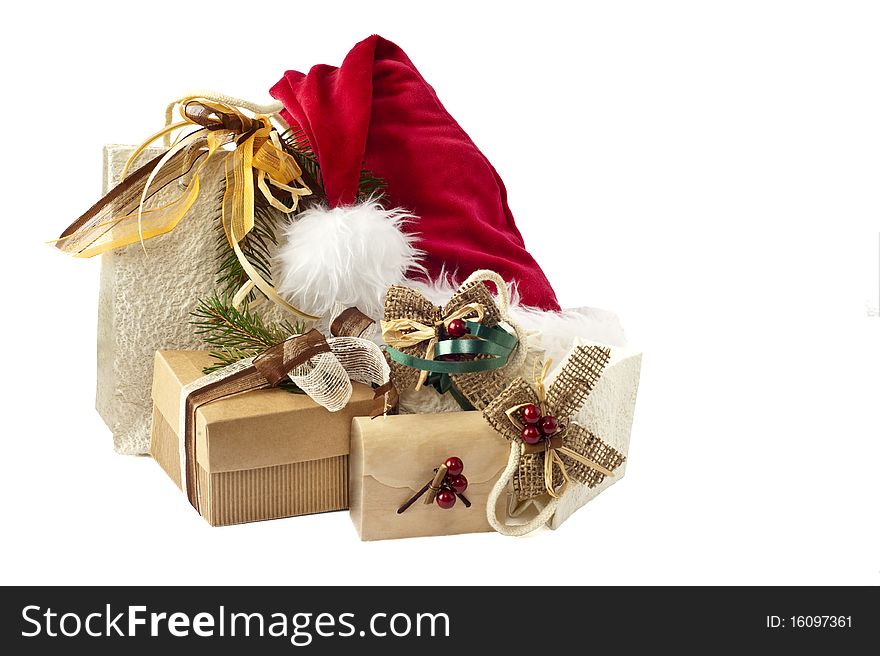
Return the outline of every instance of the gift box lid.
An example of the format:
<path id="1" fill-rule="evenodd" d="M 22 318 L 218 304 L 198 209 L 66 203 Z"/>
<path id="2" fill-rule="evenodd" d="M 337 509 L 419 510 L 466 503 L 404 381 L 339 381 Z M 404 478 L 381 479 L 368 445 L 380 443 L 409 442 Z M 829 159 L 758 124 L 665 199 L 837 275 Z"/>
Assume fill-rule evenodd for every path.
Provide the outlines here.
<path id="1" fill-rule="evenodd" d="M 497 477 L 507 464 L 509 444 L 497 434 L 478 411 L 376 417 L 367 426 L 362 419 L 355 420 L 354 435 L 362 436 L 362 475 L 371 477 L 386 486 L 417 491 L 431 474 L 431 468 L 437 466 L 450 456 L 458 456 L 466 465 L 465 474 L 470 484 L 484 483 Z M 427 435 L 432 439 L 414 439 L 419 434 Z M 358 427 L 371 429 L 358 431 Z"/>
<path id="2" fill-rule="evenodd" d="M 305 395 L 278 389 L 255 390 L 202 405 L 196 412 L 196 451 L 198 464 L 209 473 L 251 469 L 289 463 L 315 460 L 348 454 L 351 417 L 358 415 L 370 415 L 374 407 L 373 390 L 368 386 L 352 382 L 353 392 L 348 406 L 339 412 L 330 412 Z M 155 358 L 152 396 L 156 408 L 177 433 L 179 424 L 181 388 L 203 376 L 203 368 L 214 362 L 207 351 L 157 351 Z"/>

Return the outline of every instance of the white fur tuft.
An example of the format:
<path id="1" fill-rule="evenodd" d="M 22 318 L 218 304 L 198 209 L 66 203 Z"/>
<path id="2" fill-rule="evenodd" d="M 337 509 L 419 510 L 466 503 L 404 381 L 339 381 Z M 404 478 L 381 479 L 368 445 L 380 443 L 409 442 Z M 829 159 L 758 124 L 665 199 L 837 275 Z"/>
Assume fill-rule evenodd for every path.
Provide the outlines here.
<path id="1" fill-rule="evenodd" d="M 286 242 L 279 247 L 275 264 L 276 290 L 289 302 L 309 313 L 324 316 L 338 303 L 345 307 L 356 307 L 369 316 L 376 318 L 382 317 L 385 292 L 391 285 L 403 282 L 407 274 L 425 275 L 425 271 L 419 260 L 423 253 L 414 246 L 417 236 L 402 232 L 402 225 L 417 218 L 399 207 L 388 211 L 377 202 L 371 200 L 354 206 L 309 209 L 296 216 L 283 230 Z"/>
<path id="2" fill-rule="evenodd" d="M 443 267 L 435 280 L 430 280 L 425 274 L 418 274 L 407 281 L 406 285 L 417 289 L 429 300 L 436 305 L 443 306 L 460 286 L 466 277 L 460 276 L 457 271 L 450 271 Z M 520 305 L 520 298 L 516 282 L 507 282 L 511 308 Z"/>
<path id="3" fill-rule="evenodd" d="M 532 346 L 541 348 L 555 362 L 560 362 L 571 347 L 577 336 L 613 346 L 626 346 L 626 339 L 617 315 L 606 310 L 584 307 L 563 310 L 555 312 L 522 305 L 515 283 L 508 284 L 511 301 L 509 312 L 511 319 L 528 333 L 537 333 L 540 339 Z M 459 285 L 456 274 L 442 271 L 436 280 L 430 281 L 426 279 L 410 280 L 405 283 L 419 290 L 433 303 L 442 305 L 447 302 Z"/>
<path id="4" fill-rule="evenodd" d="M 511 307 L 510 315 L 527 333 L 536 332 L 540 337 L 540 348 L 545 351 L 545 357 L 553 359 L 554 363 L 560 363 L 573 346 L 575 338 L 584 338 L 608 345 L 621 347 L 626 346 L 627 342 L 622 326 L 616 314 L 606 310 L 588 307 L 568 308 L 557 312 L 540 310 L 524 306 Z"/>

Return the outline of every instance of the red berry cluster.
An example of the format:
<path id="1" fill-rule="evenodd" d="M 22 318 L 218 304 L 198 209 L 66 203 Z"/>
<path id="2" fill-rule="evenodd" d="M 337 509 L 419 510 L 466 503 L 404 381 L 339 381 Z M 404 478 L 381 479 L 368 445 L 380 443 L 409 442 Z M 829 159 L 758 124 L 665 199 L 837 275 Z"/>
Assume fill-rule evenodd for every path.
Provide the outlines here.
<path id="1" fill-rule="evenodd" d="M 451 339 L 460 339 L 469 332 L 466 322 L 462 319 L 454 319 L 447 325 L 446 332 Z"/>
<path id="2" fill-rule="evenodd" d="M 448 457 L 444 463 L 447 468 L 447 473 L 435 498 L 437 505 L 444 509 L 452 508 L 456 502 L 456 496 L 464 493 L 468 486 L 468 482 L 466 478 L 463 474 L 463 463 L 461 459 L 457 457 Z"/>
<path id="3" fill-rule="evenodd" d="M 558 422 L 556 418 L 550 415 L 542 416 L 539 408 L 534 404 L 527 404 L 520 411 L 521 418 L 526 424 L 522 430 L 521 437 L 524 442 L 531 445 L 536 444 L 543 439 L 547 439 L 553 436 L 558 430 Z"/>

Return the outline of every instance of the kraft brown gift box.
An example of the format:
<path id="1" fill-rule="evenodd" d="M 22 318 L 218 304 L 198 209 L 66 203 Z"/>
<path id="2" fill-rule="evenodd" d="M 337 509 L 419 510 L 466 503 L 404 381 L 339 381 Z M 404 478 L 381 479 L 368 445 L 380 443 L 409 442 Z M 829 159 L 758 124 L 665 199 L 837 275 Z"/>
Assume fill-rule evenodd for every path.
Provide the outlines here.
<path id="1" fill-rule="evenodd" d="M 282 389 L 257 390 L 205 404 L 197 410 L 195 435 L 201 514 L 212 526 L 218 526 L 346 509 L 348 505 L 348 457 L 352 416 L 371 414 L 375 408 L 372 388 L 353 382 L 353 394 L 347 407 L 336 413 L 328 411 L 303 394 L 294 394 Z M 181 473 L 178 430 L 181 388 L 201 377 L 203 368 L 213 362 L 206 351 L 158 351 L 155 356 L 152 397 L 154 402 L 151 438 L 151 455 L 181 489 L 184 482 Z"/>
<path id="2" fill-rule="evenodd" d="M 493 430 L 478 411 L 377 417 L 373 419 L 355 418 L 352 423 L 351 443 L 351 516 L 362 540 L 444 535 L 491 531 L 486 515 L 486 505 L 489 494 L 508 462 L 509 444 Z M 451 509 L 441 509 L 436 504 L 426 505 L 421 498 L 400 515 L 396 510 L 433 477 L 433 470 L 451 456 L 462 458 L 469 489 L 464 493 L 472 505 L 469 509 L 459 500 Z"/>

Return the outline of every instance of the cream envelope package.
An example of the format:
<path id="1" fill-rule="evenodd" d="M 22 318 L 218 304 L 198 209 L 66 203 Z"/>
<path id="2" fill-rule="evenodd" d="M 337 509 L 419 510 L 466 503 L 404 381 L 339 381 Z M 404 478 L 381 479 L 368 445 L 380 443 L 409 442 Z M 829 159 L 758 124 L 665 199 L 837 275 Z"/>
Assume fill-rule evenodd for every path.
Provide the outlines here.
<path id="1" fill-rule="evenodd" d="M 372 419 L 357 417 L 352 422 L 350 491 L 351 517 L 362 540 L 444 535 L 491 531 L 486 514 L 486 501 L 508 460 L 508 445 L 492 429 L 478 411 L 416 415 L 395 415 Z M 434 476 L 434 470 L 449 457 L 461 458 L 468 483 L 464 496 L 472 503 L 469 509 L 460 501 L 447 510 L 435 503 L 425 504 L 420 498 L 404 512 L 398 513 L 398 509 Z"/>

